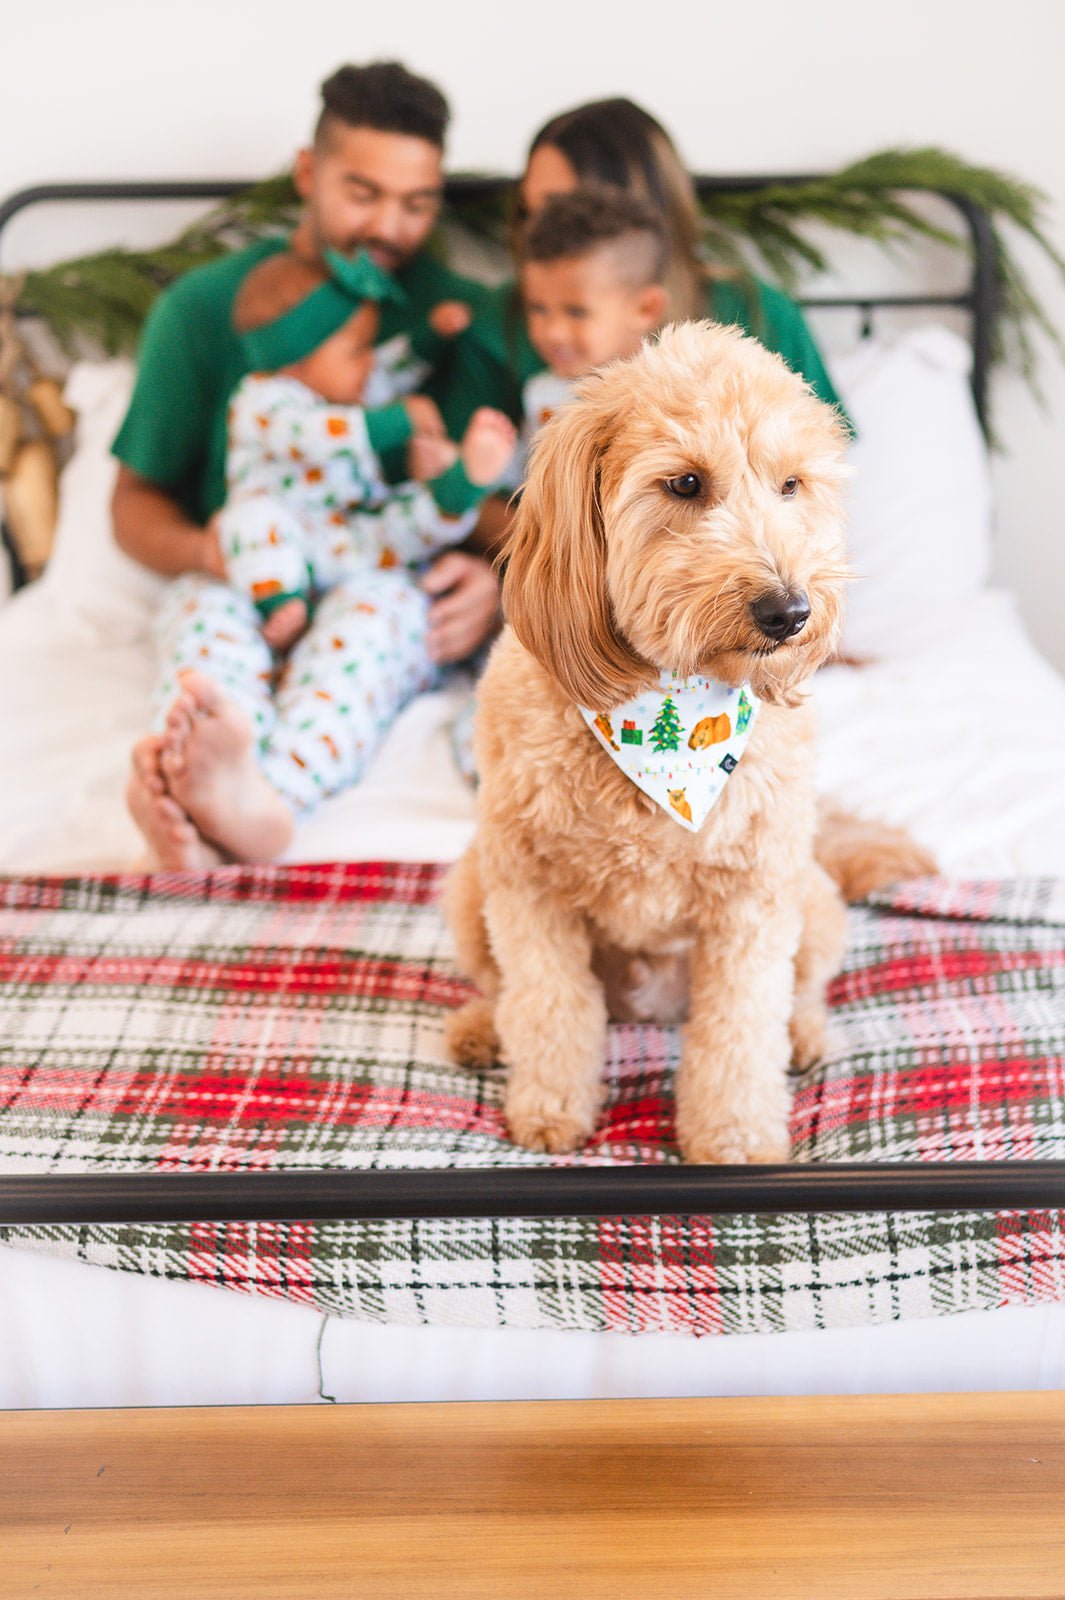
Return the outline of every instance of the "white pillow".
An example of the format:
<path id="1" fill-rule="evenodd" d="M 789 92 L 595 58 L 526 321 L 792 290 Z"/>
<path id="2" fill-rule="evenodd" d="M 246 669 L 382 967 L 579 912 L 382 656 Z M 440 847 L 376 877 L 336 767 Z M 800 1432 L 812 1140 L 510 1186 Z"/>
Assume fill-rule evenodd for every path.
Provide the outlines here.
<path id="1" fill-rule="evenodd" d="M 59 510 L 55 542 L 44 580 L 55 602 L 109 635 L 128 638 L 142 632 L 150 621 L 165 581 L 124 555 L 113 539 L 110 505 L 117 465 L 109 450 L 129 403 L 134 377 L 133 362 L 123 359 L 76 363 L 71 370 L 63 394 L 77 415 L 74 451 L 61 476 Z"/>
<path id="2" fill-rule="evenodd" d="M 892 345 L 869 339 L 833 362 L 831 373 L 860 435 L 850 451 L 854 474 L 850 492 L 849 549 L 855 579 L 850 585 L 841 653 L 856 660 L 896 658 L 935 641 L 945 617 L 954 618 L 969 596 L 986 587 L 991 565 L 992 498 L 988 452 L 976 415 L 969 382 L 970 349 L 960 337 L 946 328 L 930 325 L 908 333 Z"/>

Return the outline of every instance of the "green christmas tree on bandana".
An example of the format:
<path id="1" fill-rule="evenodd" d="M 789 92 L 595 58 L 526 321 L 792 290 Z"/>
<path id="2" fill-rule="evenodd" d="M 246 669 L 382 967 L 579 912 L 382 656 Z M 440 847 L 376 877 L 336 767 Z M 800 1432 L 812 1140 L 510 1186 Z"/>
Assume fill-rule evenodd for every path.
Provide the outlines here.
<path id="1" fill-rule="evenodd" d="M 752 713 L 752 706 L 745 689 L 742 688 L 737 708 L 736 729 L 737 734 L 744 733 L 750 721 Z"/>
<path id="2" fill-rule="evenodd" d="M 650 732 L 650 739 L 655 753 L 678 750 L 682 728 L 680 719 L 672 697 L 667 695 L 660 712 Z"/>

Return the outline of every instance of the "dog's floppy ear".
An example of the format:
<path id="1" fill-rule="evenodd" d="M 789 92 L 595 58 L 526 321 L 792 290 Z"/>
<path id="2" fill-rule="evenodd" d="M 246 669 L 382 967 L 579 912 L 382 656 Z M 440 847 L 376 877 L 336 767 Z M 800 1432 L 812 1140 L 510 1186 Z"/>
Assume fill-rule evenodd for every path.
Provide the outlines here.
<path id="1" fill-rule="evenodd" d="M 537 436 L 523 493 L 506 549 L 507 563 L 502 592 L 505 617 L 519 639 L 576 703 L 594 710 L 608 710 L 632 696 L 647 670 L 626 645 L 615 628 L 606 589 L 605 541 L 600 494 L 600 459 L 613 430 L 603 404 L 585 392 L 557 412 Z"/>

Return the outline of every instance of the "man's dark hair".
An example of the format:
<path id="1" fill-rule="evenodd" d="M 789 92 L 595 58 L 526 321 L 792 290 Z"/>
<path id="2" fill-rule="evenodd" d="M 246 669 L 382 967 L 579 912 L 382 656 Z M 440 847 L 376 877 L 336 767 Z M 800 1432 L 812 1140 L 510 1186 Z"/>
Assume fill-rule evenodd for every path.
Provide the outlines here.
<path id="1" fill-rule="evenodd" d="M 662 282 L 668 266 L 669 245 L 666 229 L 659 215 L 650 205 L 622 190 L 584 185 L 568 193 L 552 196 L 526 225 L 521 238 L 521 259 L 546 264 L 563 259 L 578 259 L 608 246 L 627 280 L 635 289 Z"/>
<path id="2" fill-rule="evenodd" d="M 323 105 L 315 130 L 315 143 L 320 144 L 334 122 L 420 138 L 442 150 L 450 115 L 449 103 L 433 83 L 411 73 L 399 62 L 374 62 L 364 66 L 344 65 L 322 84 L 321 92 Z"/>

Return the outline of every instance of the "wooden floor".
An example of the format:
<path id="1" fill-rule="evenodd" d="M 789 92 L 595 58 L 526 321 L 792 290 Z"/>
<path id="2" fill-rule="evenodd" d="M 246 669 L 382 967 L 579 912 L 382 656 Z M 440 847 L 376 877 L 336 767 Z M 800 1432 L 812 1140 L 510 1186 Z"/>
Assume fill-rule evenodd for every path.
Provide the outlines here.
<path id="1" fill-rule="evenodd" d="M 360 1597 L 545 1597 L 775 1600 L 775 1596 L 877 1600 L 881 1597 L 1065 1596 L 1065 1394 L 959 1396 L 0 1413 L 0 1595 L 84 1600 Z"/>

